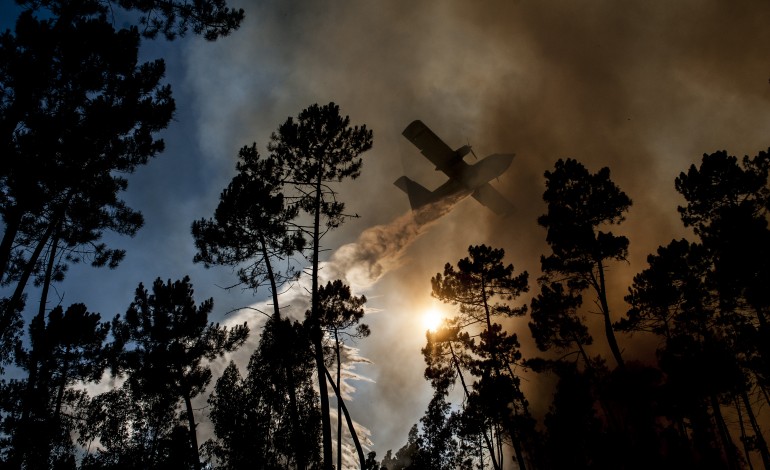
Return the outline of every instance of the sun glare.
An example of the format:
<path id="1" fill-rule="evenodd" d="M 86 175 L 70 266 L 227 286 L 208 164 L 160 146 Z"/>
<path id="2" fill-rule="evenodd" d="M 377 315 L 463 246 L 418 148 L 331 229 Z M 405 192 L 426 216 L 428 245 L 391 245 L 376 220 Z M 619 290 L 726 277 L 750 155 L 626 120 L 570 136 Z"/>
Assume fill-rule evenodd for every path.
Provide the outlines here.
<path id="1" fill-rule="evenodd" d="M 439 327 L 443 320 L 443 314 L 439 310 L 435 308 L 431 308 L 423 313 L 422 321 L 424 328 L 425 328 L 431 331 L 435 331 Z"/>

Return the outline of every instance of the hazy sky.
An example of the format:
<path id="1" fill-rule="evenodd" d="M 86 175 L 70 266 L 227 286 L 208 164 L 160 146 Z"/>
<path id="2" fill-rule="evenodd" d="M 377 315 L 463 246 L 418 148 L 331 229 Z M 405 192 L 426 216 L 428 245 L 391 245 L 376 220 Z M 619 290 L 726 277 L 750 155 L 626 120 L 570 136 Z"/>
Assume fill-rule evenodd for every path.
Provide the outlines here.
<path id="1" fill-rule="evenodd" d="M 528 270 L 534 291 L 545 234 L 535 221 L 542 212 L 543 173 L 559 158 L 575 157 L 593 171 L 609 165 L 613 179 L 635 202 L 619 230 L 631 239 L 629 263 L 612 266 L 610 276 L 615 320 L 625 311 L 622 299 L 632 275 L 644 269 L 646 255 L 673 238 L 687 236 L 675 209 L 682 201 L 672 186 L 675 177 L 704 154 L 723 149 L 734 155 L 753 154 L 770 146 L 770 4 L 762 1 L 510 1 L 273 1 L 232 3 L 247 10 L 242 29 L 212 44 L 194 37 L 172 43 L 145 43 L 145 57 L 165 56 L 179 110 L 166 135 L 167 151 L 132 177 L 126 200 L 145 214 L 147 226 L 132 240 L 117 240 L 129 253 L 117 271 L 74 269 L 60 290 L 66 304 L 81 300 L 107 317 L 126 310 L 138 282 L 191 275 L 199 301 L 213 295 L 219 313 L 260 300 L 266 293 L 225 292 L 215 286 L 232 284 L 235 276 L 226 268 L 205 271 L 191 262 L 195 250 L 188 230 L 193 219 L 212 216 L 220 192 L 233 175 L 237 148 L 255 141 L 263 152 L 273 129 L 312 103 L 336 102 L 354 124 L 365 124 L 374 131 L 374 148 L 365 154 L 361 178 L 338 187 L 342 198 L 359 217 L 324 239 L 330 255 L 342 245 L 358 242 L 339 254 L 327 273 L 349 274 L 354 267 L 359 273 L 349 278 L 369 299 L 371 336 L 357 345 L 370 364 L 359 364 L 354 371 L 372 381 L 357 381 L 349 407 L 355 419 L 371 430 L 371 441 L 379 456 L 404 444 L 408 430 L 423 414 L 431 391 L 422 376 L 423 312 L 432 305 L 429 278 L 467 254 L 467 246 L 481 243 L 503 248 L 517 272 Z M 470 142 L 479 158 L 492 153 L 517 153 L 511 168 L 494 185 L 516 205 L 515 215 L 503 220 L 470 198 L 460 202 L 449 213 L 425 227 L 410 222 L 407 197 L 391 183 L 404 173 L 432 190 L 445 180 L 400 133 L 413 119 L 421 119 L 453 149 Z M 526 390 L 537 411 L 547 407 L 550 392 L 538 376 L 527 376 Z M 647 338 L 623 339 L 626 357 L 644 359 L 652 349 Z M 363 279 L 351 258 L 364 262 L 385 258 L 375 276 Z M 526 355 L 536 354 L 524 319 L 514 324 Z M 601 335 L 592 353 L 603 353 Z"/>

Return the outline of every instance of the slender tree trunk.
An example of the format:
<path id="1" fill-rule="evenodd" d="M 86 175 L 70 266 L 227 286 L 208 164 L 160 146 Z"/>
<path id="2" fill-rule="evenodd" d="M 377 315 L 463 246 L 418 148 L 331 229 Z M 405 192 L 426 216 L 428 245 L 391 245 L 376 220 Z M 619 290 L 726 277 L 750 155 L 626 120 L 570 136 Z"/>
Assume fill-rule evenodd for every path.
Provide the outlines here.
<path id="1" fill-rule="evenodd" d="M 50 248 L 48 254 L 48 262 L 46 268 L 42 289 L 38 314 L 41 316 L 45 316 L 46 307 L 47 305 L 47 298 L 52 278 L 53 270 L 55 266 L 56 253 L 58 245 L 59 237 L 58 225 L 51 239 Z"/>
<path id="2" fill-rule="evenodd" d="M 741 435 L 741 441 L 743 445 L 744 453 L 746 460 L 750 470 L 755 470 L 751 461 L 750 449 L 749 447 L 741 410 L 741 405 L 737 397 L 734 397 L 734 404 L 737 412 L 738 418 L 739 427 Z"/>
<path id="3" fill-rule="evenodd" d="M 492 330 L 491 316 L 487 297 L 485 280 L 482 274 L 481 281 L 481 292 L 486 319 L 487 331 L 489 342 L 490 353 L 494 366 L 494 372 L 498 381 L 501 376 L 500 363 L 498 356 L 497 345 L 494 339 L 495 334 Z M 512 417 L 508 416 L 507 409 L 505 410 L 500 410 L 500 420 L 505 423 L 514 451 L 516 460 L 520 470 L 526 470 L 526 464 L 524 458 L 520 440 Z M 511 381 L 515 377 L 511 373 Z M 501 443 L 501 439 L 498 435 L 498 439 Z"/>
<path id="4" fill-rule="evenodd" d="M 273 309 L 275 317 L 280 321 L 280 311 L 276 280 L 275 277 L 269 255 L 267 249 L 267 243 L 265 239 L 264 234 L 260 233 L 259 236 L 262 255 L 267 272 L 273 304 Z"/>
<path id="5" fill-rule="evenodd" d="M 325 375 L 331 385 L 346 419 L 347 425 L 357 451 L 361 467 L 362 470 L 365 468 L 365 458 L 362 447 L 357 436 L 352 420 L 341 396 L 340 390 L 335 386 L 334 381 L 328 369 L 324 368 Z"/>
<path id="6" fill-rule="evenodd" d="M 322 178 L 322 159 L 318 157 L 317 177 L 315 187 L 312 266 L 312 290 L 311 333 L 314 343 L 321 407 L 323 454 L 323 470 L 333 470 L 333 459 L 330 416 L 330 406 L 324 371 L 326 370 L 324 362 L 323 345 L 323 333 L 320 326 L 319 312 L 318 283 L 320 236 L 321 186 Z"/>
<path id="7" fill-rule="evenodd" d="M 455 354 L 450 340 L 449 345 L 452 360 L 463 388 L 463 389 L 466 400 L 470 397 L 469 391 L 460 367 L 459 362 Z M 486 432 L 482 426 L 482 432 L 484 440 L 491 457 L 494 470 L 501 470 L 501 468 L 496 460 L 492 443 Z M 482 466 L 483 464 L 483 458 L 482 460 Z"/>
<path id="8" fill-rule="evenodd" d="M 735 453 L 736 449 L 726 424 L 724 420 L 718 400 L 716 395 L 711 394 L 710 399 L 711 405 L 716 423 L 727 461 L 728 468 L 733 469 L 739 469 L 740 467 Z"/>
<path id="9" fill-rule="evenodd" d="M 30 416 L 32 414 L 33 400 L 38 400 L 37 383 L 39 368 L 39 351 L 33 346 L 27 363 L 28 376 L 24 394 L 21 398 L 21 404 L 22 412 L 16 429 L 12 436 L 12 449 L 7 463 L 9 468 L 16 470 L 21 469 L 29 451 L 30 443 L 32 437 L 31 433 Z"/>
<path id="10" fill-rule="evenodd" d="M 284 364 L 284 370 L 288 386 L 290 417 L 293 430 L 292 437 L 292 441 L 294 444 L 295 460 L 298 470 L 305 470 L 306 464 L 303 451 L 304 447 L 302 439 L 297 400 L 296 395 L 296 385 L 291 362 L 288 364 Z M 267 250 L 267 244 L 263 233 L 259 233 L 262 254 L 267 271 L 273 303 L 274 318 L 276 322 L 276 328 L 282 329 L 280 310 L 277 285 L 271 262 Z M 294 335 L 291 330 L 286 333 Z"/>
<path id="11" fill-rule="evenodd" d="M 746 408 L 746 413 L 752 426 L 755 436 L 757 447 L 762 458 L 763 464 L 765 469 L 770 469 L 770 456 L 768 452 L 768 448 L 760 427 L 752 408 L 747 392 L 742 390 L 741 397 Z"/>
<path id="12" fill-rule="evenodd" d="M 758 383 L 758 386 L 767 404 L 770 405 L 770 396 L 768 393 L 767 389 L 762 383 Z"/>
<path id="13" fill-rule="evenodd" d="M 0 335 L 5 334 L 13 322 L 16 310 L 19 308 L 26 285 L 42 252 L 53 233 L 55 228 L 59 224 L 51 223 L 46 229 L 26 265 L 19 280 L 12 296 L 6 305 L 5 310 L 0 318 Z"/>
<path id="14" fill-rule="evenodd" d="M 55 266 L 56 255 L 59 239 L 58 224 L 51 238 L 50 247 L 47 256 L 47 264 L 42 287 L 38 314 L 41 318 L 45 318 L 48 294 L 52 278 L 53 270 Z M 62 381 L 58 390 L 55 413 L 50 422 L 56 424 L 52 429 L 48 429 L 45 436 L 43 446 L 46 462 L 49 460 L 51 452 L 51 442 L 54 433 L 58 432 L 60 414 L 61 410 L 61 403 L 63 399 L 63 392 L 66 385 L 68 362 L 65 357 L 62 373 Z"/>
<path id="15" fill-rule="evenodd" d="M 573 339 L 578 347 L 579 351 L 579 353 L 583 358 L 586 365 L 586 369 L 591 370 L 593 370 L 593 365 L 584 348 L 580 341 L 577 339 L 576 335 L 573 335 Z"/>
<path id="16" fill-rule="evenodd" d="M 184 394 L 184 398 L 189 429 L 189 435 L 191 447 L 192 457 L 194 460 L 194 466 L 195 470 L 201 470 L 200 458 L 196 430 L 196 426 L 194 416 L 194 412 L 189 395 L 185 390 Z"/>
<path id="17" fill-rule="evenodd" d="M 61 377 L 57 393 L 54 415 L 54 422 L 58 423 L 60 422 L 64 391 L 65 391 L 68 378 L 69 361 L 67 356 L 62 367 Z M 69 354 L 69 348 L 67 348 L 67 354 Z"/>
<path id="18" fill-rule="evenodd" d="M 7 270 L 11 255 L 13 244 L 21 222 L 21 212 L 16 206 L 7 211 L 7 215 L 5 219 L 5 231 L 2 240 L 0 243 L 0 280 L 1 282 Z"/>
<path id="19" fill-rule="evenodd" d="M 342 450 L 342 427 L 341 404 L 341 399 L 338 393 L 337 402 L 337 470 L 342 468 L 341 452 Z M 340 390 L 341 382 L 341 368 L 340 345 L 336 328 L 334 331 L 335 337 L 336 367 L 336 390 Z"/>
<path id="20" fill-rule="evenodd" d="M 38 367 L 38 358 L 39 352 L 33 347 L 30 355 L 28 367 L 29 373 L 26 388 L 26 392 L 22 398 L 22 414 L 17 432 L 14 438 L 15 457 L 10 458 L 10 468 L 21 468 L 29 450 L 29 443 L 32 438 L 30 431 L 30 416 L 33 405 L 32 400 L 39 400 L 39 393 L 37 389 Z M 58 242 L 58 235 L 54 235 L 51 241 L 43 285 L 37 317 L 41 318 L 45 329 L 45 315 L 47 300 L 47 296 L 55 263 L 56 249 Z M 40 243 L 36 258 L 40 256 L 44 243 Z M 58 417 L 58 410 L 54 418 Z M 48 448 L 48 441 L 44 447 Z M 48 436 L 44 436 L 47 441 Z"/>
<path id="21" fill-rule="evenodd" d="M 599 285 L 598 294 L 604 320 L 605 333 L 612 353 L 618 367 L 624 368 L 625 366 L 612 326 L 609 307 L 606 296 L 606 290 L 604 270 L 602 262 L 598 261 L 597 263 L 599 276 Z"/>

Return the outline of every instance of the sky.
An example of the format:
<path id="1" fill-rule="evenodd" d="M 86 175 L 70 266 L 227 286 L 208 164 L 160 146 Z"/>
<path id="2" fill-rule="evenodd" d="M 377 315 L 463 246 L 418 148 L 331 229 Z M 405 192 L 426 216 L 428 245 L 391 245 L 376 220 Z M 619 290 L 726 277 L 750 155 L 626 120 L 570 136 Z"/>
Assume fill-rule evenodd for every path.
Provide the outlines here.
<path id="1" fill-rule="evenodd" d="M 360 214 L 324 239 L 327 273 L 346 277 L 357 293 L 366 295 L 371 336 L 354 345 L 365 362 L 355 365 L 348 406 L 355 420 L 370 431 L 370 448 L 381 456 L 404 445 L 409 428 L 421 418 L 430 397 L 430 387 L 423 377 L 424 312 L 437 304 L 430 296 L 430 277 L 466 255 L 469 245 L 484 244 L 505 249 L 507 262 L 530 274 L 530 290 L 536 291 L 540 254 L 548 253 L 544 230 L 536 222 L 543 212 L 544 173 L 560 158 L 576 158 L 594 172 L 607 165 L 615 182 L 634 200 L 625 222 L 613 230 L 630 238 L 629 262 L 610 266 L 610 294 L 613 319 L 619 319 L 626 309 L 622 299 L 633 275 L 645 268 L 645 256 L 674 238 L 692 236 L 680 223 L 676 207 L 684 202 L 674 189 L 674 178 L 707 153 L 725 149 L 732 155 L 753 155 L 770 147 L 770 3 L 759 1 L 689 1 L 667 2 L 591 0 L 582 1 L 326 1 L 275 0 L 231 2 L 246 10 L 246 19 L 238 32 L 212 43 L 191 36 L 174 42 L 144 42 L 142 54 L 148 59 L 163 56 L 179 110 L 164 136 L 167 151 L 131 176 L 125 200 L 145 215 L 146 225 L 133 239 L 109 238 L 110 242 L 127 250 L 126 260 L 114 271 L 76 266 L 56 292 L 65 304 L 83 302 L 106 318 L 126 311 L 138 283 L 190 275 L 199 301 L 214 296 L 217 322 L 253 322 L 252 338 L 245 348 L 255 347 L 259 317 L 252 312 L 224 313 L 262 301 L 267 293 L 220 289 L 236 280 L 230 268 L 205 268 L 192 262 L 195 251 L 189 227 L 195 219 L 212 217 L 220 192 L 232 178 L 238 149 L 255 141 L 264 154 L 272 130 L 313 103 L 335 102 L 355 126 L 364 124 L 374 132 L 374 148 L 364 155 L 361 177 L 336 187 L 349 212 Z M 517 208 L 511 217 L 501 218 L 469 198 L 448 205 L 427 224 L 414 221 L 406 196 L 392 182 L 404 174 L 432 190 L 446 180 L 400 133 L 413 119 L 420 119 L 453 149 L 469 143 L 479 157 L 495 153 L 516 153 L 512 166 L 493 184 Z M 544 413 L 551 399 L 548 378 L 525 374 L 525 391 L 536 415 Z M 638 335 L 620 339 L 625 358 L 651 362 L 654 339 Z M 525 357 L 537 355 L 524 318 L 509 325 L 519 335 Z M 288 294 L 294 316 L 303 313 L 301 295 Z M 598 329 L 591 354 L 607 354 Z M 249 348 L 233 356 L 245 366 Z M 531 293 L 514 302 L 528 305 Z"/>

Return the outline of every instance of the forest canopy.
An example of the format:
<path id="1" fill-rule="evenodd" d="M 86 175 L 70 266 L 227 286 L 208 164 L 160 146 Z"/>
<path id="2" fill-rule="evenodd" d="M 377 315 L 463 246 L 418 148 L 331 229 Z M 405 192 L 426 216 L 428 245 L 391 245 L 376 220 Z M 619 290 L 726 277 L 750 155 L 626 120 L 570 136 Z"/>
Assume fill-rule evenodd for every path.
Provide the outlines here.
<path id="1" fill-rule="evenodd" d="M 377 446 L 378 423 L 364 427 L 361 416 L 380 404 L 356 402 L 354 366 L 371 361 L 358 355 L 360 346 L 372 340 L 404 348 L 400 335 L 374 327 L 377 296 L 370 293 L 333 262 L 347 226 L 365 233 L 372 250 L 356 252 L 357 259 L 384 257 L 396 260 L 460 200 L 441 200 L 398 221 L 393 250 L 383 227 L 361 229 L 360 201 L 380 196 L 359 189 L 377 142 L 371 128 L 346 115 L 338 103 L 310 104 L 289 117 L 269 116 L 277 125 L 265 144 L 241 142 L 210 213 L 184 222 L 190 230 L 177 236 L 190 252 L 190 269 L 222 270 L 229 279 L 224 295 L 245 291 L 264 302 L 241 306 L 239 317 L 229 317 L 219 302 L 196 293 L 202 284 L 183 271 L 170 278 L 147 269 L 129 297 L 110 299 L 112 316 L 64 298 L 75 266 L 120 271 L 129 253 L 119 243 L 146 230 L 145 218 L 129 194 L 167 153 L 165 134 L 179 113 L 163 58 L 147 58 L 151 41 L 180 41 L 191 35 L 213 43 L 238 32 L 246 13 L 225 1 L 17 0 L 18 17 L 0 36 L 0 195 L 0 467 L 15 469 L 387 469 L 737 469 L 770 468 L 770 453 L 765 436 L 770 402 L 770 150 L 739 158 L 721 150 L 708 153 L 669 179 L 682 204 L 670 203 L 685 236 L 659 245 L 630 279 L 619 278 L 617 267 L 626 264 L 638 235 L 625 229 L 629 212 L 650 201 L 620 187 L 611 168 L 556 154 L 538 181 L 543 213 L 534 220 L 515 221 L 538 229 L 544 251 L 520 260 L 476 234 L 471 219 L 450 235 L 468 246 L 461 256 L 435 245 L 420 260 L 436 274 L 425 276 L 424 287 L 442 308 L 443 319 L 414 352 L 422 355 L 428 402 L 399 448 L 382 452 Z M 378 265 L 365 273 L 374 284 L 389 268 Z M 640 344 L 653 344 L 652 356 L 639 356 Z M 535 262 L 538 272 L 516 269 Z M 398 387 L 384 381 L 366 387 Z M 532 404 L 546 400 L 543 413 Z"/>

